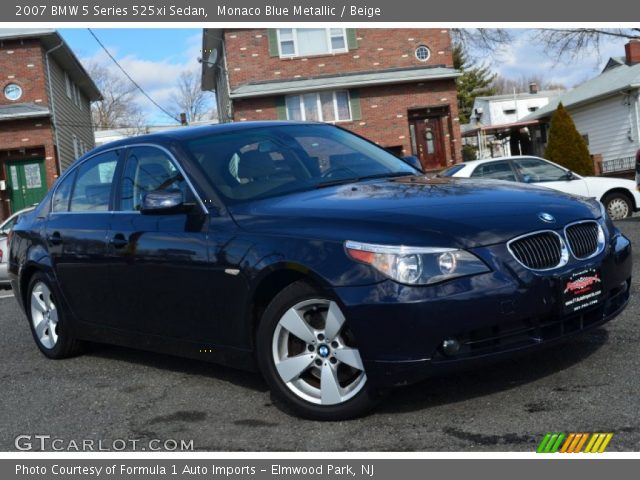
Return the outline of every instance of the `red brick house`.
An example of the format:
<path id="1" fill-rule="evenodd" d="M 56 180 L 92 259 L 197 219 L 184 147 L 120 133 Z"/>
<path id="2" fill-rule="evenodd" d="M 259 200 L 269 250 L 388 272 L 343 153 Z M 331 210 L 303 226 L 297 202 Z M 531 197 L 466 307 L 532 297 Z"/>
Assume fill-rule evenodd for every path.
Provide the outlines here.
<path id="1" fill-rule="evenodd" d="M 216 91 L 218 113 L 220 122 L 274 119 L 309 120 L 336 123 L 370 139 L 398 155 L 417 155 L 426 170 L 438 169 L 461 160 L 460 147 L 461 142 L 455 80 L 459 74 L 453 67 L 451 40 L 447 29 L 359 29 L 344 28 L 282 29 L 253 29 L 204 29 L 203 34 L 202 89 Z"/>
<path id="2" fill-rule="evenodd" d="M 62 38 L 54 29 L 0 29 L 0 220 L 20 209 L 39 202 L 60 173 L 80 155 L 94 146 L 94 139 L 91 119 L 90 102 L 101 99 L 101 93 Z"/>

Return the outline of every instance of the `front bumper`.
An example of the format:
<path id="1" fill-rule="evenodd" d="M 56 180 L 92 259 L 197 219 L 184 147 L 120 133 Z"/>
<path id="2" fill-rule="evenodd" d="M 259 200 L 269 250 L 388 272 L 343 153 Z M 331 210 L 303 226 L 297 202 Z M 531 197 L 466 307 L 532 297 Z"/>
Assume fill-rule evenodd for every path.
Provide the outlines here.
<path id="1" fill-rule="evenodd" d="M 631 244 L 624 236 L 618 234 L 610 239 L 604 251 L 596 257 L 587 261 L 572 261 L 561 269 L 540 273 L 530 271 L 518 264 L 503 244 L 472 250 L 492 268 L 492 272 L 431 286 L 413 287 L 387 281 L 374 285 L 358 287 L 339 287 L 334 291 L 342 305 L 358 345 L 368 378 L 374 385 L 385 386 L 414 383 L 439 372 L 474 366 L 494 361 L 561 342 L 576 334 L 611 320 L 627 306 L 631 281 Z M 599 267 L 604 291 L 602 303 L 571 315 L 564 314 L 561 294 L 563 279 L 577 268 Z M 456 354 L 445 354 L 441 346 L 446 339 L 456 339 L 462 347 Z"/>

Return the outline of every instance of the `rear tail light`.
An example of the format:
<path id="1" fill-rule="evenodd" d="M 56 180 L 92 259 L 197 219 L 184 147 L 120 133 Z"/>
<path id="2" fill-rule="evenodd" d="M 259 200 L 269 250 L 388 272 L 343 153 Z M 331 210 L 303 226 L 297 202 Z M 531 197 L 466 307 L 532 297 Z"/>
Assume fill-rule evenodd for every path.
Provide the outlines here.
<path id="1" fill-rule="evenodd" d="M 3 256 L 4 256 L 3 250 L 4 249 L 0 248 L 0 264 L 3 260 Z"/>

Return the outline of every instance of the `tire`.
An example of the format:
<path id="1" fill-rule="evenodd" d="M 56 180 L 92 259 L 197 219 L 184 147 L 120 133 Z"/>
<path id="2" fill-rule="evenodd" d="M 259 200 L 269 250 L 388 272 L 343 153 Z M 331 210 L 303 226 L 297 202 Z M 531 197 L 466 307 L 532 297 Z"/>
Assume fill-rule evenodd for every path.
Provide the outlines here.
<path id="1" fill-rule="evenodd" d="M 274 298 L 263 314 L 257 333 L 257 356 L 260 369 L 273 394 L 298 416 L 315 420 L 343 420 L 358 417 L 368 412 L 378 403 L 383 395 L 369 384 L 353 337 L 337 303 L 305 282 L 297 282 L 287 287 Z"/>
<path id="2" fill-rule="evenodd" d="M 72 336 L 68 327 L 68 322 L 57 300 L 56 292 L 47 276 L 42 273 L 35 273 L 30 281 L 27 289 L 26 306 L 26 311 L 34 341 L 42 353 L 50 359 L 62 359 L 77 355 L 81 349 L 81 343 Z"/>
<path id="3" fill-rule="evenodd" d="M 613 192 L 605 195 L 602 200 L 602 202 L 612 220 L 618 220 L 630 217 L 633 213 L 633 203 L 629 197 L 629 196 L 622 193 Z"/>

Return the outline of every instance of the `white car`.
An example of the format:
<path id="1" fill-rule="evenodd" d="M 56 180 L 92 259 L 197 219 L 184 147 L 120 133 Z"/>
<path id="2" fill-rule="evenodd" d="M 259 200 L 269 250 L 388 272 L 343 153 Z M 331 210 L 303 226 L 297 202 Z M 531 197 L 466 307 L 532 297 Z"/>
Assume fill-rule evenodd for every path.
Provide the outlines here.
<path id="1" fill-rule="evenodd" d="M 438 176 L 447 177 L 486 178 L 536 184 L 570 194 L 596 198 L 604 204 L 610 217 L 615 220 L 631 216 L 633 212 L 640 210 L 640 194 L 635 181 L 610 177 L 582 177 L 561 166 L 542 158 L 529 156 L 512 156 L 470 161 L 454 165 L 440 172 Z"/>
<path id="2" fill-rule="evenodd" d="M 8 288 L 10 284 L 8 276 L 8 260 L 9 254 L 7 246 L 7 237 L 9 232 L 21 214 L 28 212 L 34 209 L 36 207 L 29 207 L 15 213 L 12 215 L 0 225 L 0 289 L 4 288 Z"/>

